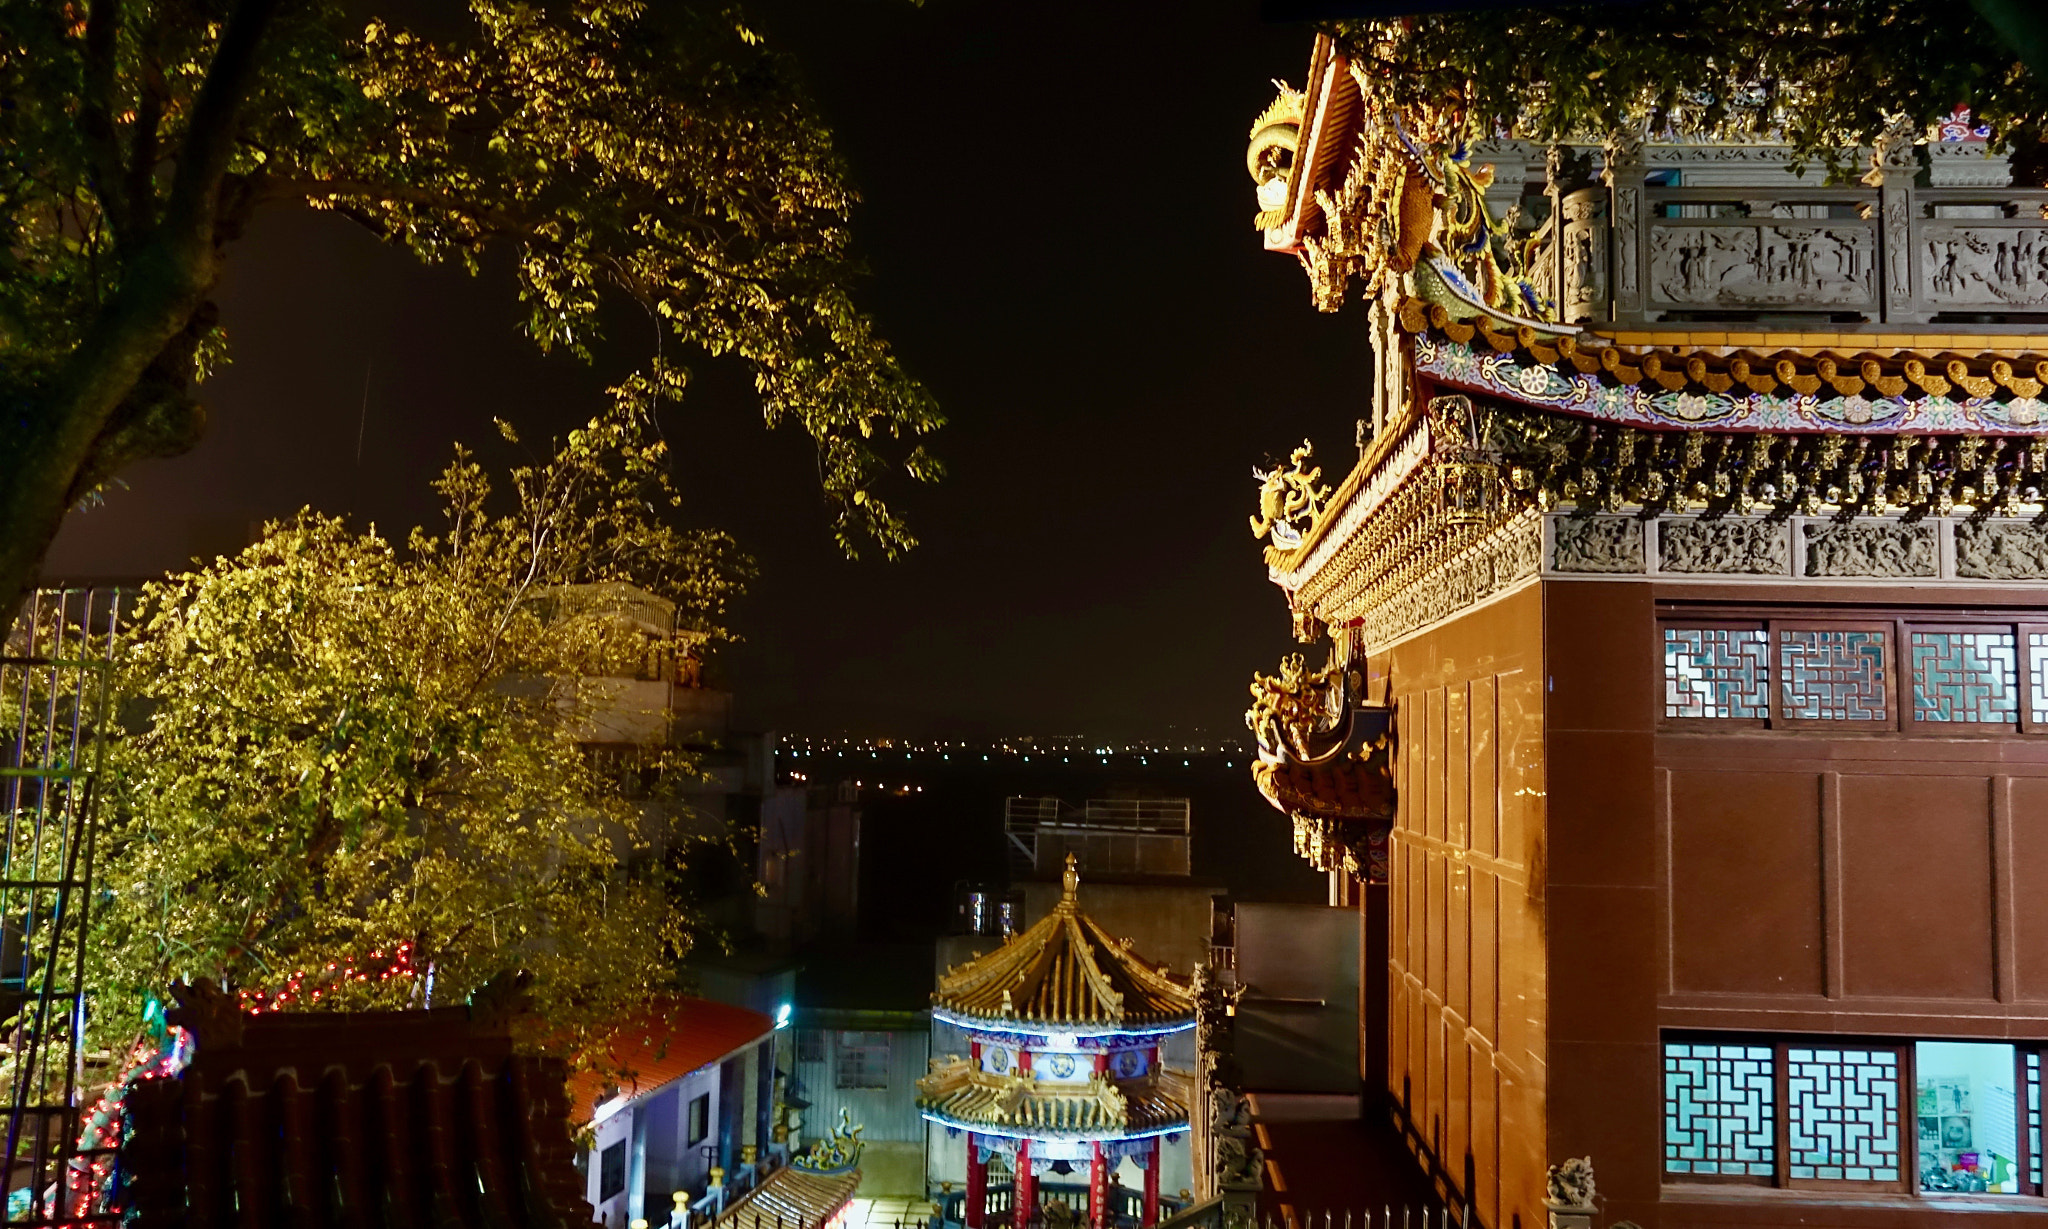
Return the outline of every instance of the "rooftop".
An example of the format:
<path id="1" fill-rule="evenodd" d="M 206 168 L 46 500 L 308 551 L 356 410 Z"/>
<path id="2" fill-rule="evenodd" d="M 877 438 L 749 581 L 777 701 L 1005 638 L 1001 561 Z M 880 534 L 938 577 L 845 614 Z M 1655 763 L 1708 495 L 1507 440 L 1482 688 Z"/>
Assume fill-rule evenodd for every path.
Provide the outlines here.
<path id="1" fill-rule="evenodd" d="M 572 1123 L 590 1123 L 600 1107 L 616 1095 L 622 1103 L 653 1091 L 763 1039 L 774 1031 L 774 1021 L 760 1012 L 689 996 L 665 995 L 655 997 L 621 1021 L 604 1045 L 604 1069 L 581 1071 L 569 1080 Z"/>
<path id="2" fill-rule="evenodd" d="M 1073 855 L 1067 855 L 1062 897 L 1051 913 L 996 950 L 942 975 L 932 1001 L 937 1011 L 957 1018 L 1000 1028 L 1035 1025 L 1059 1030 L 1091 1025 L 1130 1028 L 1178 1027 L 1192 1022 L 1195 1008 L 1191 991 L 1078 911 L 1079 878 Z"/>

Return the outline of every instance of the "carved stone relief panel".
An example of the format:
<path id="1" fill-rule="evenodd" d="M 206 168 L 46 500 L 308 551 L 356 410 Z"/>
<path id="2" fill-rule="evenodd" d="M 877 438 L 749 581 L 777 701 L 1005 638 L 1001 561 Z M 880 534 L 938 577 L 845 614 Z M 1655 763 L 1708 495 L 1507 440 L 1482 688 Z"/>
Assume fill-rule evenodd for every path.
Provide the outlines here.
<path id="1" fill-rule="evenodd" d="M 1855 306 L 1874 303 L 1875 235 L 1870 225 L 1847 221 L 1823 225 L 1790 225 L 1779 223 L 1700 225 L 1653 224 L 1649 242 L 1649 280 L 1653 299 L 1662 304 L 1726 307 Z"/>
<path id="2" fill-rule="evenodd" d="M 1659 566 L 1665 572 L 1774 575 L 1787 575 L 1790 570 L 1790 528 L 1788 523 L 1753 520 L 1721 519 L 1717 520 L 1668 520 L 1659 524 Z"/>
<path id="3" fill-rule="evenodd" d="M 1563 320 L 1574 321 L 1599 314 L 1608 296 L 1608 241 L 1604 212 L 1605 202 L 1595 190 L 1583 190 L 1566 196 L 1563 202 L 1560 235 L 1563 286 L 1557 297 Z"/>
<path id="4" fill-rule="evenodd" d="M 1560 516 L 1553 519 L 1553 549 L 1551 566 L 1557 571 L 1591 573 L 1641 573 L 1645 571 L 1642 523 L 1633 518 L 1614 516 Z"/>
<path id="5" fill-rule="evenodd" d="M 1812 577 L 1932 577 L 1938 574 L 1938 545 L 1936 525 L 1926 521 L 1909 524 L 1858 521 L 1844 524 L 1821 522 L 1809 523 L 1805 529 L 1804 575 Z"/>
<path id="6" fill-rule="evenodd" d="M 1962 578 L 2008 580 L 2048 579 L 2048 531 L 2027 523 L 1993 523 L 1973 524 L 1966 522 L 1957 525 L 1955 533 L 1956 574 Z"/>
<path id="7" fill-rule="evenodd" d="M 1929 222 L 1919 225 L 1921 294 L 1929 304 L 1946 307 L 1967 306 L 2048 305 L 2048 226 L 1944 225 Z"/>

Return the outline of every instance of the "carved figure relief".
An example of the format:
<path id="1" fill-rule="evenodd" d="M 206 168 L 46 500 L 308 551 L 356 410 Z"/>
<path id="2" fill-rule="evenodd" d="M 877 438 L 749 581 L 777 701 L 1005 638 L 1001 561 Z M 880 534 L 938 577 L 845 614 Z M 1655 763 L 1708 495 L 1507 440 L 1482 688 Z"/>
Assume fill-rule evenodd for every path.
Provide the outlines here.
<path id="1" fill-rule="evenodd" d="M 1805 575 L 1813 577 L 1931 577 L 1937 575 L 1938 561 L 1936 526 L 1925 522 L 1911 524 L 1854 522 L 1845 524 L 1808 524 L 1805 530 Z"/>
<path id="2" fill-rule="evenodd" d="M 1642 134 L 1632 130 L 1618 129 L 1607 137 L 1603 147 L 1604 161 L 1603 178 L 1612 193 L 1613 221 L 1618 239 L 1617 299 L 1625 300 L 1634 310 L 1640 307 L 1640 286 L 1637 251 L 1645 170 Z"/>
<path id="3" fill-rule="evenodd" d="M 1561 516 L 1553 521 L 1552 567 L 1558 571 L 1594 573 L 1641 573 L 1645 570 L 1642 524 L 1633 518 L 1604 516 L 1581 517 Z"/>
<path id="4" fill-rule="evenodd" d="M 1649 243 L 1650 282 L 1654 298 L 1661 303 L 1722 306 L 1853 305 L 1872 302 L 1876 244 L 1873 230 L 1865 225 L 1808 226 L 1758 223 L 1730 225 L 1653 225 Z"/>
<path id="5" fill-rule="evenodd" d="M 1608 292 L 1608 255 L 1607 232 L 1602 201 L 1596 192 L 1588 190 L 1565 196 L 1562 207 L 1563 224 L 1560 233 L 1563 285 L 1557 296 L 1563 319 L 1569 321 L 1584 319 L 1605 303 Z"/>
<path id="6" fill-rule="evenodd" d="M 1958 525 L 1955 532 L 1956 574 L 1967 579 L 2029 580 L 2048 579 L 2048 531 L 2029 524 L 1972 524 L 1967 522 Z"/>
<path id="7" fill-rule="evenodd" d="M 1568 1159 L 1549 1168 L 1546 1177 L 1546 1198 L 1553 1207 L 1570 1209 L 1590 1209 L 1596 1206 L 1596 1188 L 1593 1168 L 1590 1157 Z"/>
<path id="8" fill-rule="evenodd" d="M 1670 520 L 1659 523 L 1659 565 L 1665 572 L 1782 575 L 1789 573 L 1790 549 L 1788 524 L 1767 521 L 1726 519 L 1718 520 Z"/>
<path id="9" fill-rule="evenodd" d="M 1922 296 L 1930 303 L 1942 306 L 1980 305 L 1989 306 L 2048 304 L 2048 227 L 1934 225 L 1930 223 L 1920 227 Z"/>

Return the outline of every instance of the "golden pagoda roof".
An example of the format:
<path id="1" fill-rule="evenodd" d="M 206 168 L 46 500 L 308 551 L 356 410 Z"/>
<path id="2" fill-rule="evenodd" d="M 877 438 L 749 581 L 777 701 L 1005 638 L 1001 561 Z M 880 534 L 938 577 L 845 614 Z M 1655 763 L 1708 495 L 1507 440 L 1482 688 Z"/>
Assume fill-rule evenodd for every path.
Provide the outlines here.
<path id="1" fill-rule="evenodd" d="M 1194 1019 L 1195 1003 L 1190 989 L 1134 952 L 1128 940 L 1116 940 L 1078 909 L 1078 875 L 1071 853 L 1065 863 L 1062 898 L 1048 915 L 997 950 L 945 973 L 932 997 L 938 1010 L 998 1028 L 1039 1027 L 1065 1030 L 1095 1026 L 1141 1029 L 1180 1026 Z"/>
<path id="2" fill-rule="evenodd" d="M 929 1116 L 951 1125 L 1040 1138 L 1112 1138 L 1153 1133 L 1187 1125 L 1186 1082 L 1182 1073 L 1157 1073 L 1122 1083 L 1100 1075 L 1080 1084 L 1042 1082 L 1027 1073 L 990 1074 L 957 1056 L 946 1062 L 935 1062 L 933 1072 L 919 1080 L 919 1105 Z"/>

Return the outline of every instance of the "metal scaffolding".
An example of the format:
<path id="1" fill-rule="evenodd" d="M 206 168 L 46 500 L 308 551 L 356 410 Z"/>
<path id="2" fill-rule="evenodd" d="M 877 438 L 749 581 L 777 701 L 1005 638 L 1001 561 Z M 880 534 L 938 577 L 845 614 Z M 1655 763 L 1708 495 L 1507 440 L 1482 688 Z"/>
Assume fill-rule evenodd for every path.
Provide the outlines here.
<path id="1" fill-rule="evenodd" d="M 7 829 L 0 869 L 0 1080 L 7 1102 L 7 1225 L 75 1224 L 96 1219 L 83 1175 L 98 1156 L 79 1150 L 86 994 L 84 983 L 85 938 L 92 895 L 94 790 L 104 762 L 104 735 L 114 719 L 113 648 L 120 631 L 123 593 L 112 589 L 37 590 L 27 599 L 0 649 L 0 698 L 7 720 L 0 749 L 0 817 Z"/>

